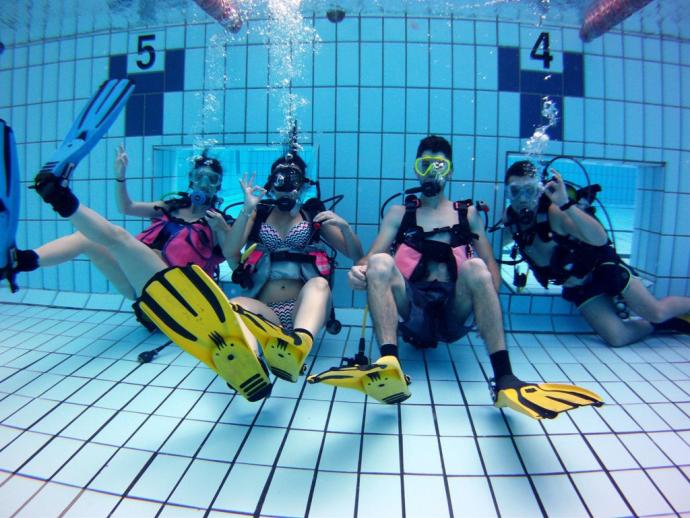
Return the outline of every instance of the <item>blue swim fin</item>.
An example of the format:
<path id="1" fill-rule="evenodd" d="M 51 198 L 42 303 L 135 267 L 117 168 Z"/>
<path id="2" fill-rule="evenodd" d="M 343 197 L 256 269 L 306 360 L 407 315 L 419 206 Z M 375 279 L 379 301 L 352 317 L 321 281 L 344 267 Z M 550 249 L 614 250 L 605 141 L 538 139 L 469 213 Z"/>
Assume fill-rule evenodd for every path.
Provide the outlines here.
<path id="1" fill-rule="evenodd" d="M 109 79 L 102 84 L 76 119 L 59 148 L 55 151 L 49 160 L 44 164 L 39 173 L 51 173 L 66 180 L 77 165 L 91 150 L 108 130 L 121 112 L 134 89 L 134 83 L 128 79 Z"/>
<path id="2" fill-rule="evenodd" d="M 16 256 L 16 233 L 18 224 L 20 196 L 19 189 L 19 171 L 16 146 L 13 131 L 4 120 L 0 119 L 0 227 L 1 231 L 0 236 L 0 280 L 6 278 L 8 279 L 12 292 L 16 292 L 18 288 L 15 282 L 15 274 L 13 267 Z"/>

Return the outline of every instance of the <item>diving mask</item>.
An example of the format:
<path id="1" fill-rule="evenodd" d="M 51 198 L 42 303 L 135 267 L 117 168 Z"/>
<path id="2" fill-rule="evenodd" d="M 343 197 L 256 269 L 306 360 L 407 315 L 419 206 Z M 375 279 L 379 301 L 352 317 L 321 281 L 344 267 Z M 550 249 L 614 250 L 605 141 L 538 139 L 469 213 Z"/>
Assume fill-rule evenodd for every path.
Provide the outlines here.
<path id="1" fill-rule="evenodd" d="M 214 171 L 207 167 L 199 167 L 190 171 L 190 198 L 192 205 L 196 207 L 209 206 L 214 204 L 216 200 L 215 194 L 219 191 L 222 181 L 222 175 Z"/>
<path id="2" fill-rule="evenodd" d="M 530 178 L 526 181 L 514 181 L 507 185 L 507 195 L 510 200 L 510 203 L 517 209 L 525 208 L 534 209 L 543 191 L 543 185 L 535 178 Z"/>
<path id="3" fill-rule="evenodd" d="M 414 167 L 415 171 L 419 176 L 424 177 L 431 174 L 437 178 L 443 178 L 451 172 L 452 164 L 450 160 L 443 156 L 433 156 L 428 155 L 419 157 L 415 160 Z"/>
<path id="4" fill-rule="evenodd" d="M 222 175 L 215 172 L 209 169 L 205 168 L 196 168 L 190 172 L 190 183 L 199 185 L 205 181 L 210 187 L 219 188 L 222 182 Z"/>
<path id="5" fill-rule="evenodd" d="M 295 191 L 299 192 L 301 189 L 304 182 L 304 174 L 298 167 L 293 164 L 279 164 L 272 171 L 269 181 L 270 188 L 276 192 L 287 193 L 291 193 Z"/>

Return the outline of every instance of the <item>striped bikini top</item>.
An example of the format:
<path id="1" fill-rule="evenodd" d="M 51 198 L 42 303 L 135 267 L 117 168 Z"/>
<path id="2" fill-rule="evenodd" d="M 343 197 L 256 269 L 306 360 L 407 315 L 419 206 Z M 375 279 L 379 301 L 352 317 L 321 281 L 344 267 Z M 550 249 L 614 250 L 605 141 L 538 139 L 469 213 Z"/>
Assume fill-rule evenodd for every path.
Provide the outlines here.
<path id="1" fill-rule="evenodd" d="M 302 249 L 308 245 L 312 236 L 312 224 L 307 221 L 302 221 L 290 229 L 283 239 L 274 227 L 266 223 L 262 223 L 259 232 L 259 236 L 260 242 L 264 245 L 271 251 L 288 248 L 293 249 Z"/>

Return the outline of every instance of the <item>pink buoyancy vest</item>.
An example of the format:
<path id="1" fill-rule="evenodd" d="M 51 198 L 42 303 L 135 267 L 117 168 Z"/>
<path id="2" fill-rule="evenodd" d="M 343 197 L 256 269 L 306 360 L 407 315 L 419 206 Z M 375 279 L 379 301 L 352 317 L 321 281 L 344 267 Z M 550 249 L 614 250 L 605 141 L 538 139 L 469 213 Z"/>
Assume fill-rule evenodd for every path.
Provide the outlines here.
<path id="1" fill-rule="evenodd" d="M 394 258 L 396 266 L 405 278 L 409 280 L 417 266 L 422 258 L 423 253 L 402 242 L 398 247 L 395 253 Z M 456 273 L 460 267 L 471 255 L 471 249 L 469 256 L 467 250 L 468 246 L 462 245 L 451 248 L 456 262 Z"/>
<path id="2" fill-rule="evenodd" d="M 199 266 L 208 274 L 213 276 L 217 267 L 225 260 L 224 256 L 216 251 L 212 231 L 210 227 L 202 221 L 190 222 L 185 222 L 176 218 L 170 218 L 167 214 L 163 214 L 159 217 L 152 218 L 152 225 L 136 236 L 136 239 L 155 249 L 159 249 L 165 262 L 170 266 L 185 266 L 191 263 Z M 177 231 L 165 237 L 166 227 L 171 223 L 175 223 L 178 227 Z"/>

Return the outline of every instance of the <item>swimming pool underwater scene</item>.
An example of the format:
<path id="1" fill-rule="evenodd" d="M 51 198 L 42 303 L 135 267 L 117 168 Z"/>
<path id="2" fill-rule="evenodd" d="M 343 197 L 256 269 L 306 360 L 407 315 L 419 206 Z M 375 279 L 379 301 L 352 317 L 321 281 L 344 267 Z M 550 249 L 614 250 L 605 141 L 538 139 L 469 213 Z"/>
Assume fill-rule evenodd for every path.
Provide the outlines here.
<path id="1" fill-rule="evenodd" d="M 64 0 L 18 0 L 0 11 L 0 384 L 0 517 L 383 517 L 690 516 L 690 150 L 690 10 L 685 0 L 391 0 Z"/>

